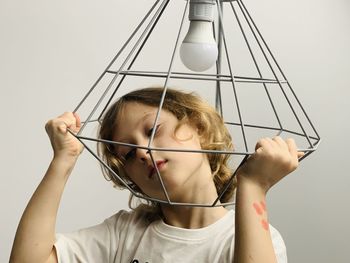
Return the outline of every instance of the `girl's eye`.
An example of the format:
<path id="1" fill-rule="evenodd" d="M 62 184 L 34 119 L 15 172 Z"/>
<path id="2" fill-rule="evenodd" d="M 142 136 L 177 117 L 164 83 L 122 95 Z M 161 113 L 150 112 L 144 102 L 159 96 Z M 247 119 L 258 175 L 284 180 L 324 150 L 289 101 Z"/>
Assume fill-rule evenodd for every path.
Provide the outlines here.
<path id="1" fill-rule="evenodd" d="M 136 152 L 136 149 L 138 148 L 134 148 L 130 150 L 124 157 L 125 160 L 127 160 L 134 157 Z M 153 131 L 153 126 L 152 128 L 148 130 L 147 135 L 149 137 L 151 136 Z M 157 125 L 156 128 L 156 134 L 157 132 L 160 125 Z"/>
<path id="2" fill-rule="evenodd" d="M 134 148 L 128 152 L 125 156 L 125 158 L 124 156 L 125 160 L 129 160 L 127 159 L 134 157 L 136 150 L 136 148 Z"/>
<path id="3" fill-rule="evenodd" d="M 153 127 L 148 131 L 147 136 L 150 137 L 151 136 L 153 131 Z M 155 129 L 156 129 L 156 134 L 160 125 L 157 125 Z"/>

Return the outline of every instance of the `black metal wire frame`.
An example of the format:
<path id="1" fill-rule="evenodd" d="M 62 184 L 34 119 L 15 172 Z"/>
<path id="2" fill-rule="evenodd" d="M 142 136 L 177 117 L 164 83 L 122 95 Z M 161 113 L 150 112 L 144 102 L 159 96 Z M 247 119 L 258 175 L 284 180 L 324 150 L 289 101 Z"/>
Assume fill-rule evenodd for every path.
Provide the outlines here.
<path id="1" fill-rule="evenodd" d="M 190 0 L 186 2 L 168 70 L 163 72 L 147 71 L 133 71 L 132 67 L 168 5 L 170 0 L 157 0 L 153 5 L 122 47 L 74 110 L 76 113 L 100 82 L 107 74 L 112 75 L 112 79 L 104 90 L 102 95 L 94 106 L 77 134 L 70 131 L 101 164 L 111 173 L 115 180 L 120 181 L 134 196 L 156 202 L 174 205 L 213 207 L 234 204 L 234 202 L 220 203 L 219 201 L 232 182 L 239 168 L 253 152 L 249 150 L 246 133 L 247 128 L 274 130 L 279 135 L 284 131 L 304 138 L 308 141 L 309 147 L 305 149 L 297 149 L 306 153 L 300 160 L 301 161 L 316 150 L 321 139 L 280 67 L 244 4 L 242 0 L 215 0 L 218 14 L 217 21 L 213 21 L 213 35 L 217 42 L 219 54 L 216 66 L 216 74 L 210 74 L 179 72 L 172 72 L 174 61 L 180 42 L 180 38 L 188 11 Z M 233 103 L 238 113 L 238 122 L 225 122 L 225 124 L 239 127 L 243 138 L 245 151 L 224 151 L 158 148 L 152 147 L 157 125 L 163 105 L 170 79 L 183 79 L 213 81 L 216 85 L 215 107 L 219 113 L 223 117 L 222 105 L 221 82 L 228 82 L 232 84 L 232 91 L 234 95 Z M 164 86 L 149 142 L 147 147 L 127 143 L 91 138 L 81 135 L 88 123 L 101 122 L 105 112 L 116 95 L 126 77 L 141 77 L 161 78 L 165 79 Z M 153 151 L 188 152 L 238 155 L 245 156 L 219 194 L 212 204 L 179 203 L 171 201 L 153 156 Z M 150 153 L 151 159 L 164 194 L 165 200 L 150 197 L 136 191 L 117 174 L 96 154 L 90 148 L 84 141 L 91 141 L 115 145 L 127 146 L 133 148 L 146 149 Z M 237 83 L 247 83 L 262 84 L 275 117 L 278 123 L 278 127 L 271 127 L 245 123 L 241 110 L 239 95 L 237 91 Z M 233 14 L 246 45 L 259 77 L 239 76 L 234 75 L 228 47 L 226 40 L 223 19 L 224 3 L 230 6 Z M 284 128 L 281 121 L 268 88 L 266 84 L 274 84 L 279 87 L 302 131 L 301 133 Z M 259 47 L 259 51 L 265 59 L 274 78 L 264 78 L 249 39 L 242 25 L 237 9 L 240 13 Z M 287 85 L 313 130 L 316 136 L 310 136 L 306 131 L 302 123 L 284 89 L 282 84 Z M 118 70 L 110 70 L 117 59 L 124 51 L 146 22 L 148 22 Z M 96 121 L 91 119 L 111 89 L 113 91 Z M 222 55 L 226 55 L 226 60 L 229 71 L 228 75 L 222 74 Z M 118 76 L 122 76 L 117 84 L 116 83 Z M 278 78 L 277 74 L 282 75 L 282 79 Z"/>

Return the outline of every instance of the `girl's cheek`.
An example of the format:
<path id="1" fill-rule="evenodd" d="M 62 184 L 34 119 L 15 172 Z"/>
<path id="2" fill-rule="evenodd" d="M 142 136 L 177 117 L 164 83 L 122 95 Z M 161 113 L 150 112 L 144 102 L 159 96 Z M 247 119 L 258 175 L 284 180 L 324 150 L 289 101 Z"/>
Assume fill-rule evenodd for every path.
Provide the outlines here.
<path id="1" fill-rule="evenodd" d="M 176 139 L 183 144 L 186 144 L 195 137 L 194 131 L 190 129 L 190 128 L 186 126 L 181 126 L 177 131 L 175 135 Z"/>
<path id="2" fill-rule="evenodd" d="M 128 174 L 132 174 L 133 168 L 132 170 L 133 166 L 129 163 L 127 164 L 125 164 L 124 167 L 124 171 Z"/>

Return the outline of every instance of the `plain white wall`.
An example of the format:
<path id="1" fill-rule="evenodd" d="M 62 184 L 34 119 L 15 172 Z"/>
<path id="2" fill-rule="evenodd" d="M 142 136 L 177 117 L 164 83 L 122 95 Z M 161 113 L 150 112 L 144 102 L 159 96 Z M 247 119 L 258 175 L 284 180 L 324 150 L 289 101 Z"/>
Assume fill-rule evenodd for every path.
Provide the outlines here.
<path id="1" fill-rule="evenodd" d="M 72 110 L 119 49 L 153 1 L 149 0 L 125 1 L 118 0 L 100 1 L 85 0 L 69 1 L 46 1 L 42 0 L 24 1 L 0 0 L 0 75 L 1 143 L 0 160 L 2 168 L 0 190 L 0 262 L 7 262 L 19 219 L 30 197 L 44 174 L 52 155 L 50 144 L 44 130 L 44 125 L 47 120 L 63 112 Z M 247 5 L 306 109 L 319 131 L 323 141 L 317 152 L 308 157 L 294 174 L 286 178 L 268 193 L 270 221 L 282 233 L 288 249 L 289 262 L 347 262 L 350 214 L 349 209 L 349 192 L 350 180 L 347 163 L 349 140 L 349 91 L 348 78 L 350 71 L 350 2 L 345 0 L 296 0 L 292 1 L 274 0 L 245 0 Z M 67 185 L 59 212 L 56 231 L 69 231 L 98 223 L 118 210 L 127 207 L 127 192 L 118 192 L 101 176 L 97 162 L 85 151 Z"/>

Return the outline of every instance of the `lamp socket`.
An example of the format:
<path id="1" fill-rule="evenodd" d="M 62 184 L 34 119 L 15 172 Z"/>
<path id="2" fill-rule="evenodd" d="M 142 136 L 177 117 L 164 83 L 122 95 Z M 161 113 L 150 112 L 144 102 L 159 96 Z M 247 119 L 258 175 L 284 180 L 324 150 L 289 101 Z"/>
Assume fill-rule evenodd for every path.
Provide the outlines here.
<path id="1" fill-rule="evenodd" d="M 190 1 L 189 20 L 192 21 L 204 21 L 213 22 L 214 20 L 214 8 L 213 8 L 216 3 L 215 0 L 188 0 Z"/>

